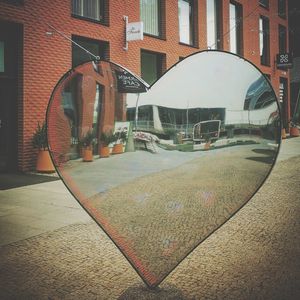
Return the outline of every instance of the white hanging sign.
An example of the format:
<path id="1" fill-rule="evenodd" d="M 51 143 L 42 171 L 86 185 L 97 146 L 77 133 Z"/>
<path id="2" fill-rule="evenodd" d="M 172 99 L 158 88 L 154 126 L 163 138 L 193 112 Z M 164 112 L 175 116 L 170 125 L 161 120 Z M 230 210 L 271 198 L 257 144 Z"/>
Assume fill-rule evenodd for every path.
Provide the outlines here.
<path id="1" fill-rule="evenodd" d="M 143 40 L 143 22 L 135 22 L 133 23 L 128 23 L 126 27 L 126 35 L 127 41 Z"/>

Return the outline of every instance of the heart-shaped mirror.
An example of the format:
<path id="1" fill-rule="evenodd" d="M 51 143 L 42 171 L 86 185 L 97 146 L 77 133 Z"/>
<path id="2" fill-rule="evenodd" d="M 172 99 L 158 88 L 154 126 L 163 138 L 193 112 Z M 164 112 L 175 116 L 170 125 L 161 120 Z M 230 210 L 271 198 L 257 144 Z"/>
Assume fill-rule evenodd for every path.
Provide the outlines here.
<path id="1" fill-rule="evenodd" d="M 48 139 L 51 156 L 61 178 L 77 200 L 108 235 L 125 256 L 148 286 L 155 287 L 197 246 L 246 204 L 263 183 L 272 169 L 279 150 L 281 126 L 277 99 L 269 81 L 256 67 L 244 59 L 230 53 L 215 51 L 205 51 L 194 54 L 175 65 L 149 88 L 143 81 L 121 66 L 105 61 L 84 63 L 65 74 L 54 89 L 47 112 Z"/>

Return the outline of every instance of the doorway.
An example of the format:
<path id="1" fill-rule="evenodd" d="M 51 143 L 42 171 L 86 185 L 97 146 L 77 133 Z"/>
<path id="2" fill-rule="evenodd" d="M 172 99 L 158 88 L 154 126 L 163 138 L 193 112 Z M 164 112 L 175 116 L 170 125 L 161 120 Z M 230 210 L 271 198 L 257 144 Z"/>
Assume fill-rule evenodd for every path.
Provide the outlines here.
<path id="1" fill-rule="evenodd" d="M 17 128 L 17 113 L 18 93 L 19 89 L 18 84 L 19 79 L 18 77 L 20 62 L 21 60 L 22 28 L 19 24 L 4 22 L 0 22 L 0 172 L 17 171 L 17 137 L 18 133 Z"/>

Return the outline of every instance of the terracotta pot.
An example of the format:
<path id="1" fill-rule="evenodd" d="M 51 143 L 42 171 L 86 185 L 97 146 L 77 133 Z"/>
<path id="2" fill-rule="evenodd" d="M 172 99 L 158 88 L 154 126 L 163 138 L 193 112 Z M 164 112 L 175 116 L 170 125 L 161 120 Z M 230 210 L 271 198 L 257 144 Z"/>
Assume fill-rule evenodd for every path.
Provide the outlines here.
<path id="1" fill-rule="evenodd" d="M 205 150 L 209 150 L 210 148 L 211 142 L 207 142 L 206 144 L 205 142 L 204 149 Z"/>
<path id="2" fill-rule="evenodd" d="M 281 135 L 282 139 L 286 139 L 286 131 L 284 127 L 281 131 Z"/>
<path id="3" fill-rule="evenodd" d="M 36 166 L 36 170 L 39 172 L 51 173 L 55 172 L 55 169 L 53 164 L 48 150 L 40 149 L 38 153 Z"/>
<path id="4" fill-rule="evenodd" d="M 100 148 L 100 152 L 99 154 L 101 158 L 105 158 L 110 156 L 110 148 L 107 146 L 101 146 Z"/>
<path id="5" fill-rule="evenodd" d="M 89 148 L 83 148 L 82 153 L 82 157 L 84 162 L 89 162 L 93 161 L 93 150 Z"/>
<path id="6" fill-rule="evenodd" d="M 295 137 L 299 137 L 300 136 L 300 132 L 298 128 L 296 127 L 291 127 L 290 130 L 290 136 Z"/>
<path id="7" fill-rule="evenodd" d="M 119 154 L 123 153 L 123 144 L 115 144 L 113 147 L 112 154 Z"/>

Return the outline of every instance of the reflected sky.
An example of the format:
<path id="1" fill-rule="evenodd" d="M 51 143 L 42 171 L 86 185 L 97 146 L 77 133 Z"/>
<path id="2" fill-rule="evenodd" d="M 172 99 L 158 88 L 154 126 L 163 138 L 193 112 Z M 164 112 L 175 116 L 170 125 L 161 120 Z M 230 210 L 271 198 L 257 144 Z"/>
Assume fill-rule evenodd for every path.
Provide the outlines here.
<path id="1" fill-rule="evenodd" d="M 224 107 L 231 110 L 243 110 L 245 104 L 240 100 L 245 98 L 250 85 L 261 77 L 255 67 L 245 63 L 244 60 L 236 56 L 230 55 L 224 56 L 224 54 L 219 52 L 204 52 L 200 55 L 193 55 L 180 62 L 165 74 L 160 80 L 156 82 L 146 94 L 140 94 L 139 105 L 158 105 L 166 107 L 178 108 L 182 109 L 200 107 L 207 108 L 220 107 Z M 134 107 L 136 104 L 136 97 L 132 96 L 128 98 L 128 107 Z"/>

